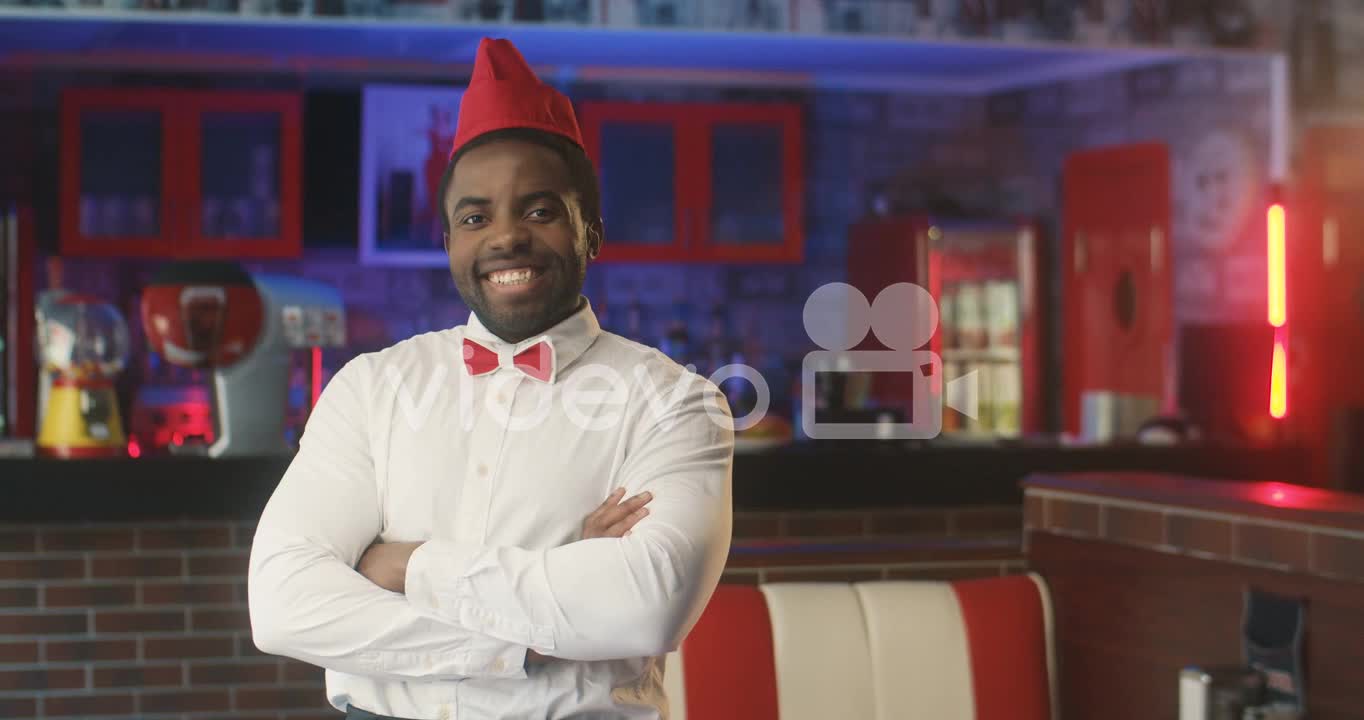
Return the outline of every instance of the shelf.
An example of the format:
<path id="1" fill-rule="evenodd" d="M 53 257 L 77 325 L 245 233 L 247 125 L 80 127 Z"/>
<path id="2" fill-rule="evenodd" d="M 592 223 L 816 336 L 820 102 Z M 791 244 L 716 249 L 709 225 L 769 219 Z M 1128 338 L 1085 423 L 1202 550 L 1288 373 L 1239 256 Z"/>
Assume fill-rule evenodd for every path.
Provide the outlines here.
<path id="1" fill-rule="evenodd" d="M 1020 440 L 1021 435 L 1017 433 L 1007 434 L 993 431 L 953 430 L 944 430 L 937 441 L 945 445 L 954 445 L 980 447 L 985 447 L 1004 442 L 1014 442 Z"/>
<path id="2" fill-rule="evenodd" d="M 1017 347 L 999 347 L 984 349 L 944 349 L 941 353 L 945 361 L 958 362 L 1014 363 L 1020 362 L 1020 353 Z"/>
<path id="3" fill-rule="evenodd" d="M 553 82 L 618 76 L 622 68 L 659 78 L 661 73 L 705 73 L 712 81 L 735 82 L 756 72 L 750 81 L 770 85 L 795 82 L 810 85 L 950 92 L 956 94 L 981 94 L 1058 79 L 1165 63 L 1187 54 L 1177 49 L 1086 48 L 1069 45 L 1011 45 L 989 42 L 917 42 L 903 37 L 523 24 L 485 25 L 398 18 L 303 18 L 199 12 L 84 11 L 0 7 L 0 63 L 81 62 L 100 67 L 116 62 L 162 63 L 182 68 L 204 63 L 290 72 L 320 67 L 360 72 L 443 70 L 448 77 L 452 65 L 471 66 L 480 37 L 506 37 L 522 47 L 532 64 L 554 67 Z"/>

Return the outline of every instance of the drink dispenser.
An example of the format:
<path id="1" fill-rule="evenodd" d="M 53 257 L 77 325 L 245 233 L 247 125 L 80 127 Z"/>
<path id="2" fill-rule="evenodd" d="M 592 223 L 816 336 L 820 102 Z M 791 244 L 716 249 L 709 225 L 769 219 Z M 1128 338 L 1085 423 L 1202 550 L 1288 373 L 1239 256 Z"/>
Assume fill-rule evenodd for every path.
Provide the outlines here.
<path id="1" fill-rule="evenodd" d="M 183 262 L 164 267 L 144 291 L 141 309 L 150 347 L 174 365 L 211 370 L 214 427 L 213 442 L 204 449 L 209 457 L 280 454 L 291 451 L 285 432 L 292 351 L 342 346 L 345 342 L 344 308 L 339 292 L 324 284 L 299 278 L 267 275 L 252 276 L 236 262 Z"/>

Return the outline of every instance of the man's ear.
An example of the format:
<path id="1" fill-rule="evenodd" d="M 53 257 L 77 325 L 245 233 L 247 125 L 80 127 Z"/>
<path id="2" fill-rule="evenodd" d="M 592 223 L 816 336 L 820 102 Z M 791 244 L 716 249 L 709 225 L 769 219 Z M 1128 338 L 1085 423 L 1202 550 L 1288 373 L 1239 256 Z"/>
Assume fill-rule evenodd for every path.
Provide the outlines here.
<path id="1" fill-rule="evenodd" d="M 450 249 L 449 244 L 450 240 L 450 236 L 449 232 L 442 232 L 442 236 L 443 246 L 448 257 Z"/>
<path id="2" fill-rule="evenodd" d="M 604 241 L 604 223 L 601 218 L 597 218 L 594 222 L 590 223 L 587 228 L 587 255 L 590 261 L 596 259 L 600 254 Z"/>

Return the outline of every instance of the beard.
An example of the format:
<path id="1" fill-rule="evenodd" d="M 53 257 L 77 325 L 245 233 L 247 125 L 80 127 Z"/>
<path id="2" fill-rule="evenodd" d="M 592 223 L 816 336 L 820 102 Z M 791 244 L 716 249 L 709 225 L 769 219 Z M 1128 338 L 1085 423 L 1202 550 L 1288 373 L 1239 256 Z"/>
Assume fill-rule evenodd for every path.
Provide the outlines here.
<path id="1" fill-rule="evenodd" d="M 544 332 L 572 314 L 578 307 L 585 276 L 586 262 L 578 252 L 566 257 L 552 252 L 533 253 L 529 251 L 480 259 L 462 273 L 452 273 L 457 291 L 465 303 L 491 333 L 509 343 L 516 343 Z M 513 300 L 489 297 L 481 268 L 486 263 L 512 260 L 523 261 L 542 270 L 541 287 L 533 295 Z"/>

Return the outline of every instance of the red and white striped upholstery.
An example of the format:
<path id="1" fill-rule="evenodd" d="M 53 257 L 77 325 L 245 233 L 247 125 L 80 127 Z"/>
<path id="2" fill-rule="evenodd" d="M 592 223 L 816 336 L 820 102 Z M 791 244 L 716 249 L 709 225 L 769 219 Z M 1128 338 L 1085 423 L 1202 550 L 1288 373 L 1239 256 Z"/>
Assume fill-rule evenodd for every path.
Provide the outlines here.
<path id="1" fill-rule="evenodd" d="M 1018 576 L 949 582 L 781 583 L 758 586 L 721 585 L 680 650 L 668 656 L 665 676 L 673 720 L 811 720 L 833 718 L 877 720 L 1053 720 L 1057 717 L 1049 594 L 1038 575 Z"/>

